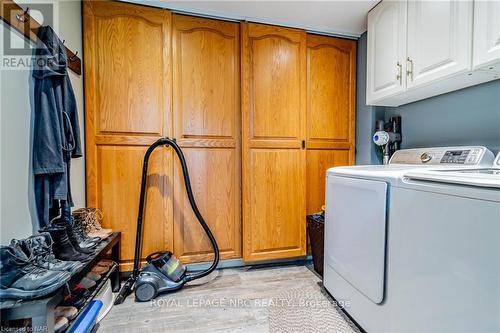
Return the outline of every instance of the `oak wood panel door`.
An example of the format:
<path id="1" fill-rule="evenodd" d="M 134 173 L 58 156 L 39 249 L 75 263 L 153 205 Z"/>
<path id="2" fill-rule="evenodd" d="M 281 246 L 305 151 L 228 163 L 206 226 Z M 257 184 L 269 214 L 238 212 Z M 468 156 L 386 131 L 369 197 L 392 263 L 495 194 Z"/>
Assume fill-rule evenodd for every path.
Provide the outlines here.
<path id="1" fill-rule="evenodd" d="M 122 231 L 121 270 L 131 271 L 132 265 L 141 174 L 143 157 L 147 146 L 158 138 L 171 135 L 171 102 L 170 43 L 171 15 L 169 11 L 116 2 L 84 1 L 84 21 L 86 129 L 86 152 L 87 202 L 89 206 L 100 208 L 104 215 L 103 226 Z M 143 248 L 144 254 L 173 247 L 172 176 L 172 151 L 163 148 L 155 152 L 150 165 Z"/>
<path id="2" fill-rule="evenodd" d="M 344 166 L 351 165 L 350 158 L 350 150 L 330 150 L 308 149 L 307 152 L 307 197 L 307 214 L 312 214 L 321 211 L 322 206 L 325 205 L 325 189 L 326 171 L 330 168 L 337 166 Z"/>
<path id="3" fill-rule="evenodd" d="M 306 254 L 305 217 L 305 151 L 302 147 L 306 126 L 306 35 L 304 31 L 260 24 L 242 23 L 242 116 L 243 200 L 243 258 L 247 261 L 251 261 L 300 256 Z"/>
<path id="4" fill-rule="evenodd" d="M 307 213 L 310 214 L 319 211 L 324 204 L 325 182 L 326 170 L 334 166 L 354 164 L 355 154 L 355 115 L 356 41 L 307 34 L 307 132 L 306 136 L 307 158 Z"/>
<path id="5" fill-rule="evenodd" d="M 194 195 L 200 210 L 218 242 L 222 259 L 237 258 L 241 257 L 241 155 L 240 130 L 241 126 L 240 109 L 240 57 L 239 24 L 230 22 L 180 15 L 173 15 L 173 104 L 174 134 L 185 154 L 191 178 Z M 177 256 L 184 262 L 195 262 L 213 260 L 212 249 L 209 241 L 193 213 L 188 201 L 182 176 L 182 169 L 178 163 L 174 163 L 174 249 Z"/>

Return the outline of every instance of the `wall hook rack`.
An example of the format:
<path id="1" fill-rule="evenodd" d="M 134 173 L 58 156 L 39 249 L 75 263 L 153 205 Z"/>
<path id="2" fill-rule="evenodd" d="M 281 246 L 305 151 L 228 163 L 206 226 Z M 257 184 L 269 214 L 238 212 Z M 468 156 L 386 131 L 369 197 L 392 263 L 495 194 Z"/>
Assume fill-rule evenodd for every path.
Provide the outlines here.
<path id="1" fill-rule="evenodd" d="M 0 0 L 0 18 L 11 28 L 19 32 L 26 38 L 36 43 L 37 41 L 37 32 L 41 25 L 33 18 L 29 14 L 29 6 L 25 10 L 12 0 Z M 81 75 L 82 69 L 81 59 L 78 56 L 78 52 L 74 52 L 65 46 L 67 57 L 70 61 L 68 63 L 68 68 L 70 69 L 78 75 Z"/>
<path id="2" fill-rule="evenodd" d="M 29 11 L 29 7 L 27 7 L 27 9 L 21 14 L 16 14 L 16 19 L 20 22 L 27 22 L 28 19 L 25 17 L 28 15 Z"/>
<path id="3" fill-rule="evenodd" d="M 76 51 L 74 55 L 74 56 L 67 58 L 72 62 L 79 60 L 78 56 L 76 55 L 78 55 L 78 51 Z"/>

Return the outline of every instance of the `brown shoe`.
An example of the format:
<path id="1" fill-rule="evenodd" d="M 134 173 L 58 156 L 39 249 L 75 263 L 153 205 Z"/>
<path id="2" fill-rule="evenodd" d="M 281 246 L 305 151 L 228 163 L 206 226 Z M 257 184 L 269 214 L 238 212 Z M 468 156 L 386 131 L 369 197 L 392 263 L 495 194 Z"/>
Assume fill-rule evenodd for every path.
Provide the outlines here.
<path id="1" fill-rule="evenodd" d="M 111 236 L 112 232 L 113 231 L 106 231 L 111 229 L 100 229 L 102 230 L 95 231 L 91 231 L 86 234 L 90 237 L 96 237 L 102 239 L 100 240 L 104 240 L 110 236 Z"/>
<path id="2" fill-rule="evenodd" d="M 67 318 L 63 316 L 55 317 L 54 328 L 55 333 L 58 333 L 63 331 L 68 327 L 69 323 L 69 322 Z"/>
<path id="3" fill-rule="evenodd" d="M 54 316 L 57 317 L 64 317 L 70 320 L 74 319 L 77 316 L 78 312 L 77 308 L 72 306 L 57 306 L 54 310 Z"/>
<path id="4" fill-rule="evenodd" d="M 85 232 L 86 232 L 89 237 L 98 237 L 102 239 L 102 240 L 108 237 L 113 233 L 113 229 L 102 229 L 101 223 L 103 216 L 101 211 L 95 208 L 80 208 L 73 212 L 74 217 L 80 220 Z"/>
<path id="5" fill-rule="evenodd" d="M 109 270 L 109 268 L 107 267 L 95 265 L 91 270 L 91 272 L 98 273 L 96 274 L 102 275 L 106 274 Z"/>
<path id="6" fill-rule="evenodd" d="M 114 261 L 105 259 L 100 260 L 97 264 L 99 266 L 107 267 L 109 268 L 113 266 L 114 265 Z"/>

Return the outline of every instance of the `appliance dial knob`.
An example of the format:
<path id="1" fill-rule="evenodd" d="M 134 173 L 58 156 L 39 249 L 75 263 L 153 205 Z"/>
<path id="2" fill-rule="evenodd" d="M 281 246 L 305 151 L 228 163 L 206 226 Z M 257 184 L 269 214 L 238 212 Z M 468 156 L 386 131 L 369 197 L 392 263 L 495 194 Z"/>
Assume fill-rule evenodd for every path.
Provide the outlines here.
<path id="1" fill-rule="evenodd" d="M 423 152 L 425 153 L 421 154 L 420 158 L 422 163 L 426 163 L 430 161 L 431 160 L 433 156 L 431 154 Z"/>

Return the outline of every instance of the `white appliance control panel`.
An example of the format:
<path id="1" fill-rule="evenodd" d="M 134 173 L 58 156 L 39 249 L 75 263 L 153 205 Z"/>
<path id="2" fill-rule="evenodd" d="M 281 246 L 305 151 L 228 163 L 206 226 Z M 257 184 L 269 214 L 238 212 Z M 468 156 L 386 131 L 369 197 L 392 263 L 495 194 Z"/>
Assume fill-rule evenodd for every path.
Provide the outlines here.
<path id="1" fill-rule="evenodd" d="M 440 165 L 481 166 L 491 166 L 494 159 L 493 153 L 485 147 L 479 146 L 466 146 L 462 147 L 447 147 L 425 148 L 407 149 L 396 151 L 388 164 L 431 165 Z"/>

